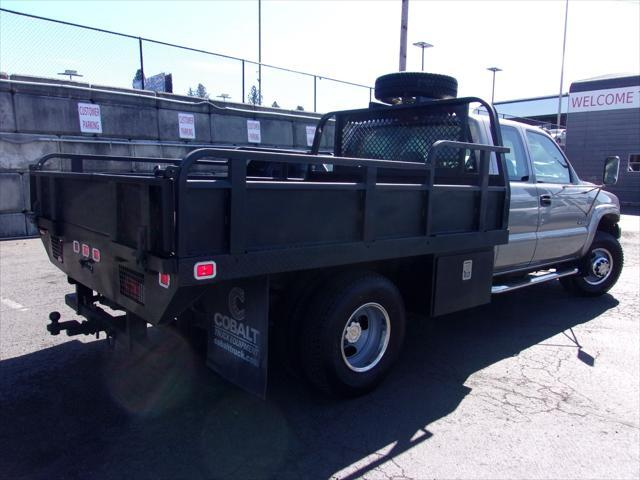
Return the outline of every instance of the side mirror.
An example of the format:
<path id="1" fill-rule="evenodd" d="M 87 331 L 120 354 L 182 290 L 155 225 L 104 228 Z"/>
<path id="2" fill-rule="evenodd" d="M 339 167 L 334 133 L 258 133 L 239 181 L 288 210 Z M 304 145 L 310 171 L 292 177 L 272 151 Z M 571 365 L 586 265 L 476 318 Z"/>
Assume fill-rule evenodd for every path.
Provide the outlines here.
<path id="1" fill-rule="evenodd" d="M 610 156 L 605 159 L 603 175 L 603 185 L 613 185 L 617 183 L 619 174 L 620 160 L 619 156 Z"/>

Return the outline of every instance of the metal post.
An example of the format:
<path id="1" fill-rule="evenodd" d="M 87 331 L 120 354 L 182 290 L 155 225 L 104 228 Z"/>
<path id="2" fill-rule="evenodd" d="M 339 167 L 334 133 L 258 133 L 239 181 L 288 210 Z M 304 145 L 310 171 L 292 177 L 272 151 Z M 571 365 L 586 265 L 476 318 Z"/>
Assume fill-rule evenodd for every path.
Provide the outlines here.
<path id="1" fill-rule="evenodd" d="M 245 62 L 244 58 L 241 62 L 242 66 L 242 103 L 244 103 L 246 102 L 245 91 Z"/>
<path id="2" fill-rule="evenodd" d="M 369 88 L 369 101 L 371 104 L 372 100 L 372 97 L 373 89 L 371 88 Z"/>
<path id="3" fill-rule="evenodd" d="M 565 54 L 566 43 L 567 31 L 568 9 L 569 0 L 565 0 L 565 16 L 563 40 L 562 59 L 561 67 L 560 86 L 558 100 L 558 108 L 557 123 L 557 127 L 560 128 L 561 124 L 562 95 Z"/>
<path id="4" fill-rule="evenodd" d="M 314 103 L 313 101 L 314 108 L 314 112 L 317 112 L 317 78 L 314 74 L 313 78 L 314 82 Z"/>
<path id="5" fill-rule="evenodd" d="M 497 71 L 493 70 L 492 91 L 492 95 L 491 100 L 492 105 L 494 103 L 495 85 L 495 80 L 496 72 Z"/>
<path id="6" fill-rule="evenodd" d="M 258 96 L 259 104 L 262 104 L 261 83 L 261 68 L 262 64 L 261 55 L 261 0 L 258 0 L 258 25 L 259 34 L 258 57 Z"/>
<path id="7" fill-rule="evenodd" d="M 139 52 L 140 62 L 141 78 L 141 82 L 142 90 L 146 89 L 145 88 L 145 77 L 144 73 L 143 54 L 143 49 L 142 40 L 139 36 L 138 38 L 139 42 Z"/>
<path id="8" fill-rule="evenodd" d="M 399 72 L 406 71 L 407 42 L 408 20 L 408 12 L 409 0 L 402 0 L 401 26 L 400 45 Z"/>
<path id="9" fill-rule="evenodd" d="M 421 71 L 424 71 L 424 58 L 425 52 L 424 52 L 426 48 L 430 48 L 435 46 L 431 44 L 423 41 L 413 43 L 414 46 L 420 47 L 422 51 L 421 54 L 422 61 L 421 64 Z"/>
<path id="10" fill-rule="evenodd" d="M 502 71 L 503 70 L 497 67 L 490 67 L 486 70 L 492 71 L 493 75 L 492 80 L 492 91 L 491 104 L 494 104 L 495 84 L 496 72 Z"/>

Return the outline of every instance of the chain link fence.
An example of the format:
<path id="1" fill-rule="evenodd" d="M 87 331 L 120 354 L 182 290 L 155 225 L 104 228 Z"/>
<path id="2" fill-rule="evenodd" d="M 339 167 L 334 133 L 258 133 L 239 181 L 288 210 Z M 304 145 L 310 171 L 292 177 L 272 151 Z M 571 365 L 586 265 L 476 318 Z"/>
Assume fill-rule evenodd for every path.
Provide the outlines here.
<path id="1" fill-rule="evenodd" d="M 212 99 L 318 112 L 366 106 L 373 96 L 373 89 L 369 86 L 265 64 L 260 67 L 257 62 L 192 48 L 96 28 L 22 13 L 0 8 L 0 72 L 9 75 L 25 75 L 73 80 L 94 85 L 152 90 L 169 90 L 175 94 L 205 96 Z"/>

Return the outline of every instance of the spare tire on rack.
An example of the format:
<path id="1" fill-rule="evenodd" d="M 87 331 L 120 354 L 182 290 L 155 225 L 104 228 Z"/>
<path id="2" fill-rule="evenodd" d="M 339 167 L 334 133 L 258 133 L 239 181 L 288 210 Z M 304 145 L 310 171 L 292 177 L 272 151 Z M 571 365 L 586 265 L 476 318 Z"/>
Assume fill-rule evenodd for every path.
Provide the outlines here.
<path id="1" fill-rule="evenodd" d="M 415 98 L 444 99 L 457 97 L 457 79 L 444 75 L 420 72 L 398 72 L 380 76 L 375 83 L 375 98 L 385 103 L 397 103 L 397 99 Z"/>

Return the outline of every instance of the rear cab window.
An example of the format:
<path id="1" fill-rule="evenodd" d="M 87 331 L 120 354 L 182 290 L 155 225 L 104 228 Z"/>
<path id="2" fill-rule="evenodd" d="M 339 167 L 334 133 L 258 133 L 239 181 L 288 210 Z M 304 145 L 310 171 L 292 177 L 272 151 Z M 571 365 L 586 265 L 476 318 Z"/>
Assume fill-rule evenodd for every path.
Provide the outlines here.
<path id="1" fill-rule="evenodd" d="M 511 126 L 501 125 L 502 138 L 504 146 L 509 148 L 510 152 L 505 154 L 505 160 L 510 181 L 521 181 L 525 182 L 529 180 L 530 176 L 529 168 L 526 157 L 525 148 L 521 137 L 517 129 Z"/>

